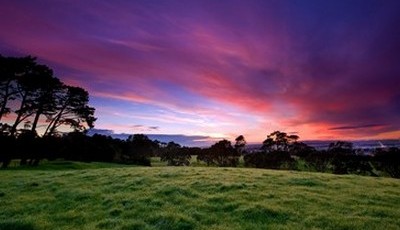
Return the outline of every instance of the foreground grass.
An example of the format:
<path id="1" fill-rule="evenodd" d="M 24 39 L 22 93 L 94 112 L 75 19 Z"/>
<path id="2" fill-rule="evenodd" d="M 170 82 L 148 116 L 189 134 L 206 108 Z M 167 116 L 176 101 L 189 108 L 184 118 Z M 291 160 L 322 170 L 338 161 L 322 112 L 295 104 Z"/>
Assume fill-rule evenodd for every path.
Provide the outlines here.
<path id="1" fill-rule="evenodd" d="M 118 167 L 114 165 L 92 164 L 91 169 L 73 169 L 83 168 L 67 162 L 32 170 L 0 170 L 0 229 L 400 229 L 400 180 L 395 179 L 354 176 L 340 176 L 327 174 L 280 171 L 240 168 L 182 167 Z"/>

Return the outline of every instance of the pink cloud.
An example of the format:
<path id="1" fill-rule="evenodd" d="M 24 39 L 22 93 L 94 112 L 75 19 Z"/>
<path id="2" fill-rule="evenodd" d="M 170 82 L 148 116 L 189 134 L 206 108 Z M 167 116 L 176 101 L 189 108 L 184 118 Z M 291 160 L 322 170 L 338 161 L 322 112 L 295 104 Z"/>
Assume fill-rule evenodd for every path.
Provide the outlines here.
<path id="1" fill-rule="evenodd" d="M 300 132 L 307 136 L 332 137 L 344 135 L 354 137 L 376 133 L 394 133 L 400 129 L 399 115 L 400 110 L 399 77 L 398 13 L 390 2 L 371 12 L 367 6 L 352 8 L 349 12 L 332 3 L 327 14 L 316 11 L 309 12 L 310 8 L 325 6 L 321 4 L 302 8 L 289 2 L 237 2 L 230 4 L 222 2 L 166 2 L 159 4 L 132 2 L 109 3 L 100 1 L 94 5 L 89 2 L 44 2 L 40 3 L 47 6 L 46 11 L 32 3 L 11 2 L 3 5 L 0 17 L 4 23 L 0 26 L 0 41 L 18 53 L 38 56 L 40 60 L 52 66 L 57 66 L 56 73 L 69 84 L 84 86 L 96 98 L 106 98 L 172 109 L 177 113 L 157 120 L 196 123 L 196 119 L 184 117 L 179 119 L 176 114 L 198 116 L 221 122 L 226 120 L 226 133 L 232 133 L 240 119 L 232 115 L 232 111 L 250 114 L 252 118 L 265 117 L 263 121 L 256 121 L 258 128 L 253 128 L 254 132 L 271 127 Z M 363 129 L 335 129 L 335 127 L 363 127 Z M 376 20 L 366 17 L 364 10 L 375 16 Z M 372 124 L 386 124 L 381 127 L 367 126 Z M 345 17 L 338 17 L 337 12 L 342 12 Z M 245 127 L 252 121 L 246 121 Z"/>

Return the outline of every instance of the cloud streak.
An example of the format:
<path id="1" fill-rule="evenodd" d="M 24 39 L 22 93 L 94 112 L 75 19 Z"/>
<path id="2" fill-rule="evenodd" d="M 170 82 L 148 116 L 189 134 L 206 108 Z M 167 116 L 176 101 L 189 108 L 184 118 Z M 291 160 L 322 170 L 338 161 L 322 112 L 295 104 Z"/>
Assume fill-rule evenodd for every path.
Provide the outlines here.
<path id="1" fill-rule="evenodd" d="M 99 113 L 97 124 L 100 128 L 110 128 L 123 123 L 160 127 L 153 132 L 180 133 L 218 133 L 232 138 L 236 135 L 245 134 L 254 141 L 263 140 L 267 133 L 277 129 L 294 132 L 307 139 L 336 138 L 367 138 L 397 134 L 400 129 L 400 68 L 398 64 L 400 57 L 399 35 L 400 5 L 399 1 L 350 1 L 345 4 L 340 1 L 308 2 L 288 1 L 189 1 L 167 1 L 155 4 L 147 1 L 116 1 L 111 4 L 107 1 L 71 1 L 44 1 L 13 1 L 3 5 L 0 15 L 0 52 L 12 55 L 32 54 L 51 66 L 55 66 L 55 72 L 64 80 L 88 89 L 96 106 L 101 108 L 105 104 L 117 113 L 127 115 L 111 117 L 111 113 Z M 134 123 L 133 116 L 140 120 Z"/>
<path id="2" fill-rule="evenodd" d="M 357 129 L 374 128 L 379 128 L 387 125 L 377 124 L 367 124 L 367 125 L 351 126 L 343 126 L 330 128 L 329 130 L 350 130 Z"/>

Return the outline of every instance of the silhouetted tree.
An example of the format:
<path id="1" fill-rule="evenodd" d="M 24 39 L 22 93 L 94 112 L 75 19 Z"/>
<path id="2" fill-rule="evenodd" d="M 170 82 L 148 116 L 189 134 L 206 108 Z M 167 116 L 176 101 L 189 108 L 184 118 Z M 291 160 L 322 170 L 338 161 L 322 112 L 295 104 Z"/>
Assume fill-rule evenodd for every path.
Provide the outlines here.
<path id="1" fill-rule="evenodd" d="M 41 159 L 45 158 L 49 160 L 55 160 L 59 158 L 63 158 L 62 153 L 62 149 L 66 147 L 63 146 L 63 140 L 61 136 L 57 136 L 55 135 L 53 136 L 42 136 L 40 139 L 39 149 L 41 154 L 40 155 Z"/>
<path id="2" fill-rule="evenodd" d="M 245 165 L 247 166 L 259 168 L 280 169 L 294 169 L 295 163 L 295 161 L 287 151 L 274 150 L 269 152 L 262 151 L 254 152 L 250 154 L 246 154 L 244 157 Z"/>
<path id="3" fill-rule="evenodd" d="M 129 136 L 126 142 L 125 147 L 123 150 L 122 157 L 122 162 L 124 163 L 133 164 L 137 164 L 149 166 L 151 165 L 150 158 L 150 157 L 154 155 L 155 150 L 158 148 L 158 144 L 149 139 L 146 135 L 140 134 L 135 134 L 130 136 Z"/>
<path id="4" fill-rule="evenodd" d="M 243 154 L 244 154 L 246 150 L 245 149 L 246 143 L 247 143 L 243 135 L 239 135 L 235 140 L 236 142 L 234 146 L 237 152 L 242 155 Z"/>
<path id="5" fill-rule="evenodd" d="M 183 148 L 178 144 L 173 142 L 169 142 L 168 144 L 160 149 L 160 155 L 161 161 L 166 161 L 168 165 L 173 166 L 186 166 L 190 164 L 191 155 L 187 148 Z"/>
<path id="6" fill-rule="evenodd" d="M 392 147 L 387 149 L 385 148 L 379 148 L 374 151 L 373 162 L 373 163 L 376 168 L 376 169 L 388 174 L 390 176 L 394 178 L 400 178 L 400 149 L 395 147 Z"/>
<path id="7" fill-rule="evenodd" d="M 343 174 L 355 174 L 362 175 L 377 176 L 374 172 L 371 163 L 371 156 L 366 155 L 362 155 L 353 154 L 349 155 L 342 155 L 336 156 L 335 160 L 333 161 L 334 165 L 334 173 Z M 336 162 L 340 162 L 340 163 L 338 168 L 335 164 Z"/>
<path id="8" fill-rule="evenodd" d="M 0 144 L 1 148 L 0 155 L 0 159 L 1 167 L 6 169 L 15 155 L 15 146 L 16 148 L 15 141 L 15 137 L 10 135 L 11 134 L 7 131 L 10 127 L 4 124 L 0 126 Z"/>
<path id="9" fill-rule="evenodd" d="M 85 124 L 88 128 L 93 128 L 95 119 L 94 114 L 95 108 L 88 106 L 89 98 L 88 92 L 80 87 L 64 86 L 57 94 L 57 105 L 56 112 L 53 116 L 48 116 L 48 120 L 50 121 L 44 135 L 54 135 L 58 127 L 62 125 L 69 125 L 75 131 L 82 131 L 86 130 Z"/>
<path id="10" fill-rule="evenodd" d="M 2 117 L 7 114 L 11 111 L 10 107 L 7 107 L 9 100 L 11 100 L 15 99 L 14 95 L 16 94 L 16 90 L 15 85 L 16 74 L 20 71 L 17 70 L 17 64 L 18 59 L 12 58 L 7 58 L 0 55 L 0 122 L 2 118 Z"/>
<path id="11" fill-rule="evenodd" d="M 266 152 L 278 150 L 276 151 L 288 151 L 289 149 L 289 145 L 290 145 L 296 142 L 300 138 L 296 135 L 287 135 L 285 132 L 275 131 L 268 135 L 266 140 L 264 140 L 262 148 L 262 150 L 266 151 Z"/>
<path id="12" fill-rule="evenodd" d="M 49 117 L 56 113 L 57 104 L 56 97 L 56 92 L 59 91 L 62 86 L 62 84 L 58 78 L 53 77 L 52 70 L 45 66 L 41 66 L 42 70 L 37 74 L 41 74 L 36 77 L 37 87 L 35 93 L 35 98 L 31 106 L 28 110 L 33 113 L 34 117 L 32 124 L 31 130 L 35 131 L 41 115 L 46 115 L 44 116 Z"/>
<path id="13" fill-rule="evenodd" d="M 331 168 L 331 163 L 333 159 L 331 154 L 329 152 L 322 150 L 320 151 L 313 151 L 304 156 L 303 158 L 309 167 L 317 171 L 318 172 L 329 172 L 329 171 Z"/>
<path id="14" fill-rule="evenodd" d="M 38 150 L 38 137 L 36 133 L 29 130 L 23 130 L 22 132 L 18 134 L 17 139 L 17 154 L 16 159 L 21 159 L 20 161 L 20 165 L 26 165 L 28 164 L 28 160 L 33 160 L 37 154 Z"/>
<path id="15" fill-rule="evenodd" d="M 353 152 L 353 145 L 351 142 L 341 141 L 338 141 L 330 143 L 328 147 L 328 151 L 332 153 L 343 154 L 352 154 Z"/>
<path id="16" fill-rule="evenodd" d="M 348 166 L 347 165 L 349 158 L 353 153 L 353 145 L 351 142 L 341 141 L 335 141 L 337 142 L 330 143 L 327 151 L 330 156 L 331 154 L 332 160 L 332 162 L 331 162 L 333 170 L 333 173 L 338 174 L 347 174 L 348 172 L 347 168 Z"/>
<path id="17" fill-rule="evenodd" d="M 38 76 L 41 76 L 42 72 L 45 68 L 43 66 L 37 65 L 34 58 L 26 59 L 26 63 L 20 63 L 20 73 L 17 74 L 16 79 L 16 92 L 15 96 L 19 101 L 19 108 L 15 111 L 16 117 L 12 126 L 11 133 L 13 136 L 17 130 L 18 125 L 33 114 L 31 109 L 34 105 L 36 97 L 36 91 L 39 85 L 37 79 Z"/>
<path id="18" fill-rule="evenodd" d="M 295 165 L 295 160 L 291 156 L 289 152 L 291 146 L 296 143 L 299 137 L 296 135 L 292 135 L 288 136 L 285 132 L 275 131 L 270 134 L 267 137 L 264 141 L 260 151 L 256 151 L 251 153 L 244 156 L 245 165 L 248 166 L 260 168 L 285 169 L 293 169 Z"/>
<path id="19" fill-rule="evenodd" d="M 4 57 L 0 55 L 0 122 L 2 117 L 10 112 L 11 112 L 11 108 L 7 106 L 9 102 L 18 99 L 19 93 L 18 85 L 18 81 L 22 79 L 31 74 L 32 68 L 36 65 L 35 61 L 36 59 L 30 56 L 18 58 L 10 57 Z"/>
<path id="20" fill-rule="evenodd" d="M 92 161 L 107 162 L 113 162 L 116 157 L 117 156 L 122 153 L 122 147 L 118 144 L 120 143 L 119 141 L 114 139 L 109 136 L 108 136 L 96 134 L 89 139 L 92 143 L 93 149 L 91 149 L 92 154 Z"/>
<path id="21" fill-rule="evenodd" d="M 230 141 L 226 140 L 221 140 L 213 145 L 209 148 L 208 149 L 204 149 L 202 154 L 198 155 L 198 159 L 203 161 L 207 163 L 207 165 L 211 165 L 211 164 L 220 166 L 225 167 L 235 167 L 238 165 L 239 161 L 240 155 L 232 146 Z"/>
<path id="22" fill-rule="evenodd" d="M 4 57 L 0 55 L 0 119 L 13 110 L 15 114 L 14 121 L 11 126 L 11 135 L 15 135 L 19 125 L 25 122 L 24 128 L 35 132 L 41 116 L 47 117 L 46 122 L 50 122 L 45 134 L 51 135 L 55 134 L 59 126 L 64 125 L 70 126 L 75 131 L 84 131 L 87 127 L 92 128 L 95 120 L 93 107 L 88 106 L 89 97 L 87 91 L 81 88 L 64 85 L 59 79 L 53 76 L 53 71 L 47 66 L 38 64 L 35 58 L 29 56 L 20 58 Z"/>
<path id="23" fill-rule="evenodd" d="M 81 132 L 71 132 L 67 134 L 62 137 L 62 146 L 61 155 L 63 159 L 70 160 L 88 162 L 92 162 L 95 157 L 96 153 L 93 153 L 92 149 L 94 149 L 94 147 L 93 142 L 92 142 L 90 137 Z"/>
<path id="24" fill-rule="evenodd" d="M 183 147 L 188 150 L 185 150 L 190 153 L 191 156 L 196 156 L 201 155 L 202 151 L 202 148 L 196 147 Z"/>
<path id="25" fill-rule="evenodd" d="M 302 142 L 296 142 L 298 141 L 294 142 L 289 146 L 289 153 L 292 155 L 299 157 L 305 157 L 311 153 L 317 152 L 315 148 L 308 145 Z"/>
<path id="26" fill-rule="evenodd" d="M 313 152 L 305 156 L 304 159 L 310 166 L 318 171 L 323 172 L 332 172 L 336 174 L 356 174 L 376 176 L 370 163 L 371 158 L 369 156 L 357 154 L 356 153 L 351 142 L 338 141 L 330 144 L 326 151 Z"/>

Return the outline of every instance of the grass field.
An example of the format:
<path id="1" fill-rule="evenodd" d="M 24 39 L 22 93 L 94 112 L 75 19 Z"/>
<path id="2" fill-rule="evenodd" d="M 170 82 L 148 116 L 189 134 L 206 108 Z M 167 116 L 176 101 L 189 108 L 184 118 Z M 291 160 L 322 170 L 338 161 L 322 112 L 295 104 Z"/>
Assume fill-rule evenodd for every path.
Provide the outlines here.
<path id="1" fill-rule="evenodd" d="M 89 164 L 69 162 L 57 162 L 44 165 L 35 170 L 25 169 L 17 169 L 0 170 L 0 229 L 230 229 L 400 229 L 400 180 L 393 179 L 356 176 L 341 176 L 326 174 L 241 168 L 187 167 L 132 167 L 95 163 Z"/>

